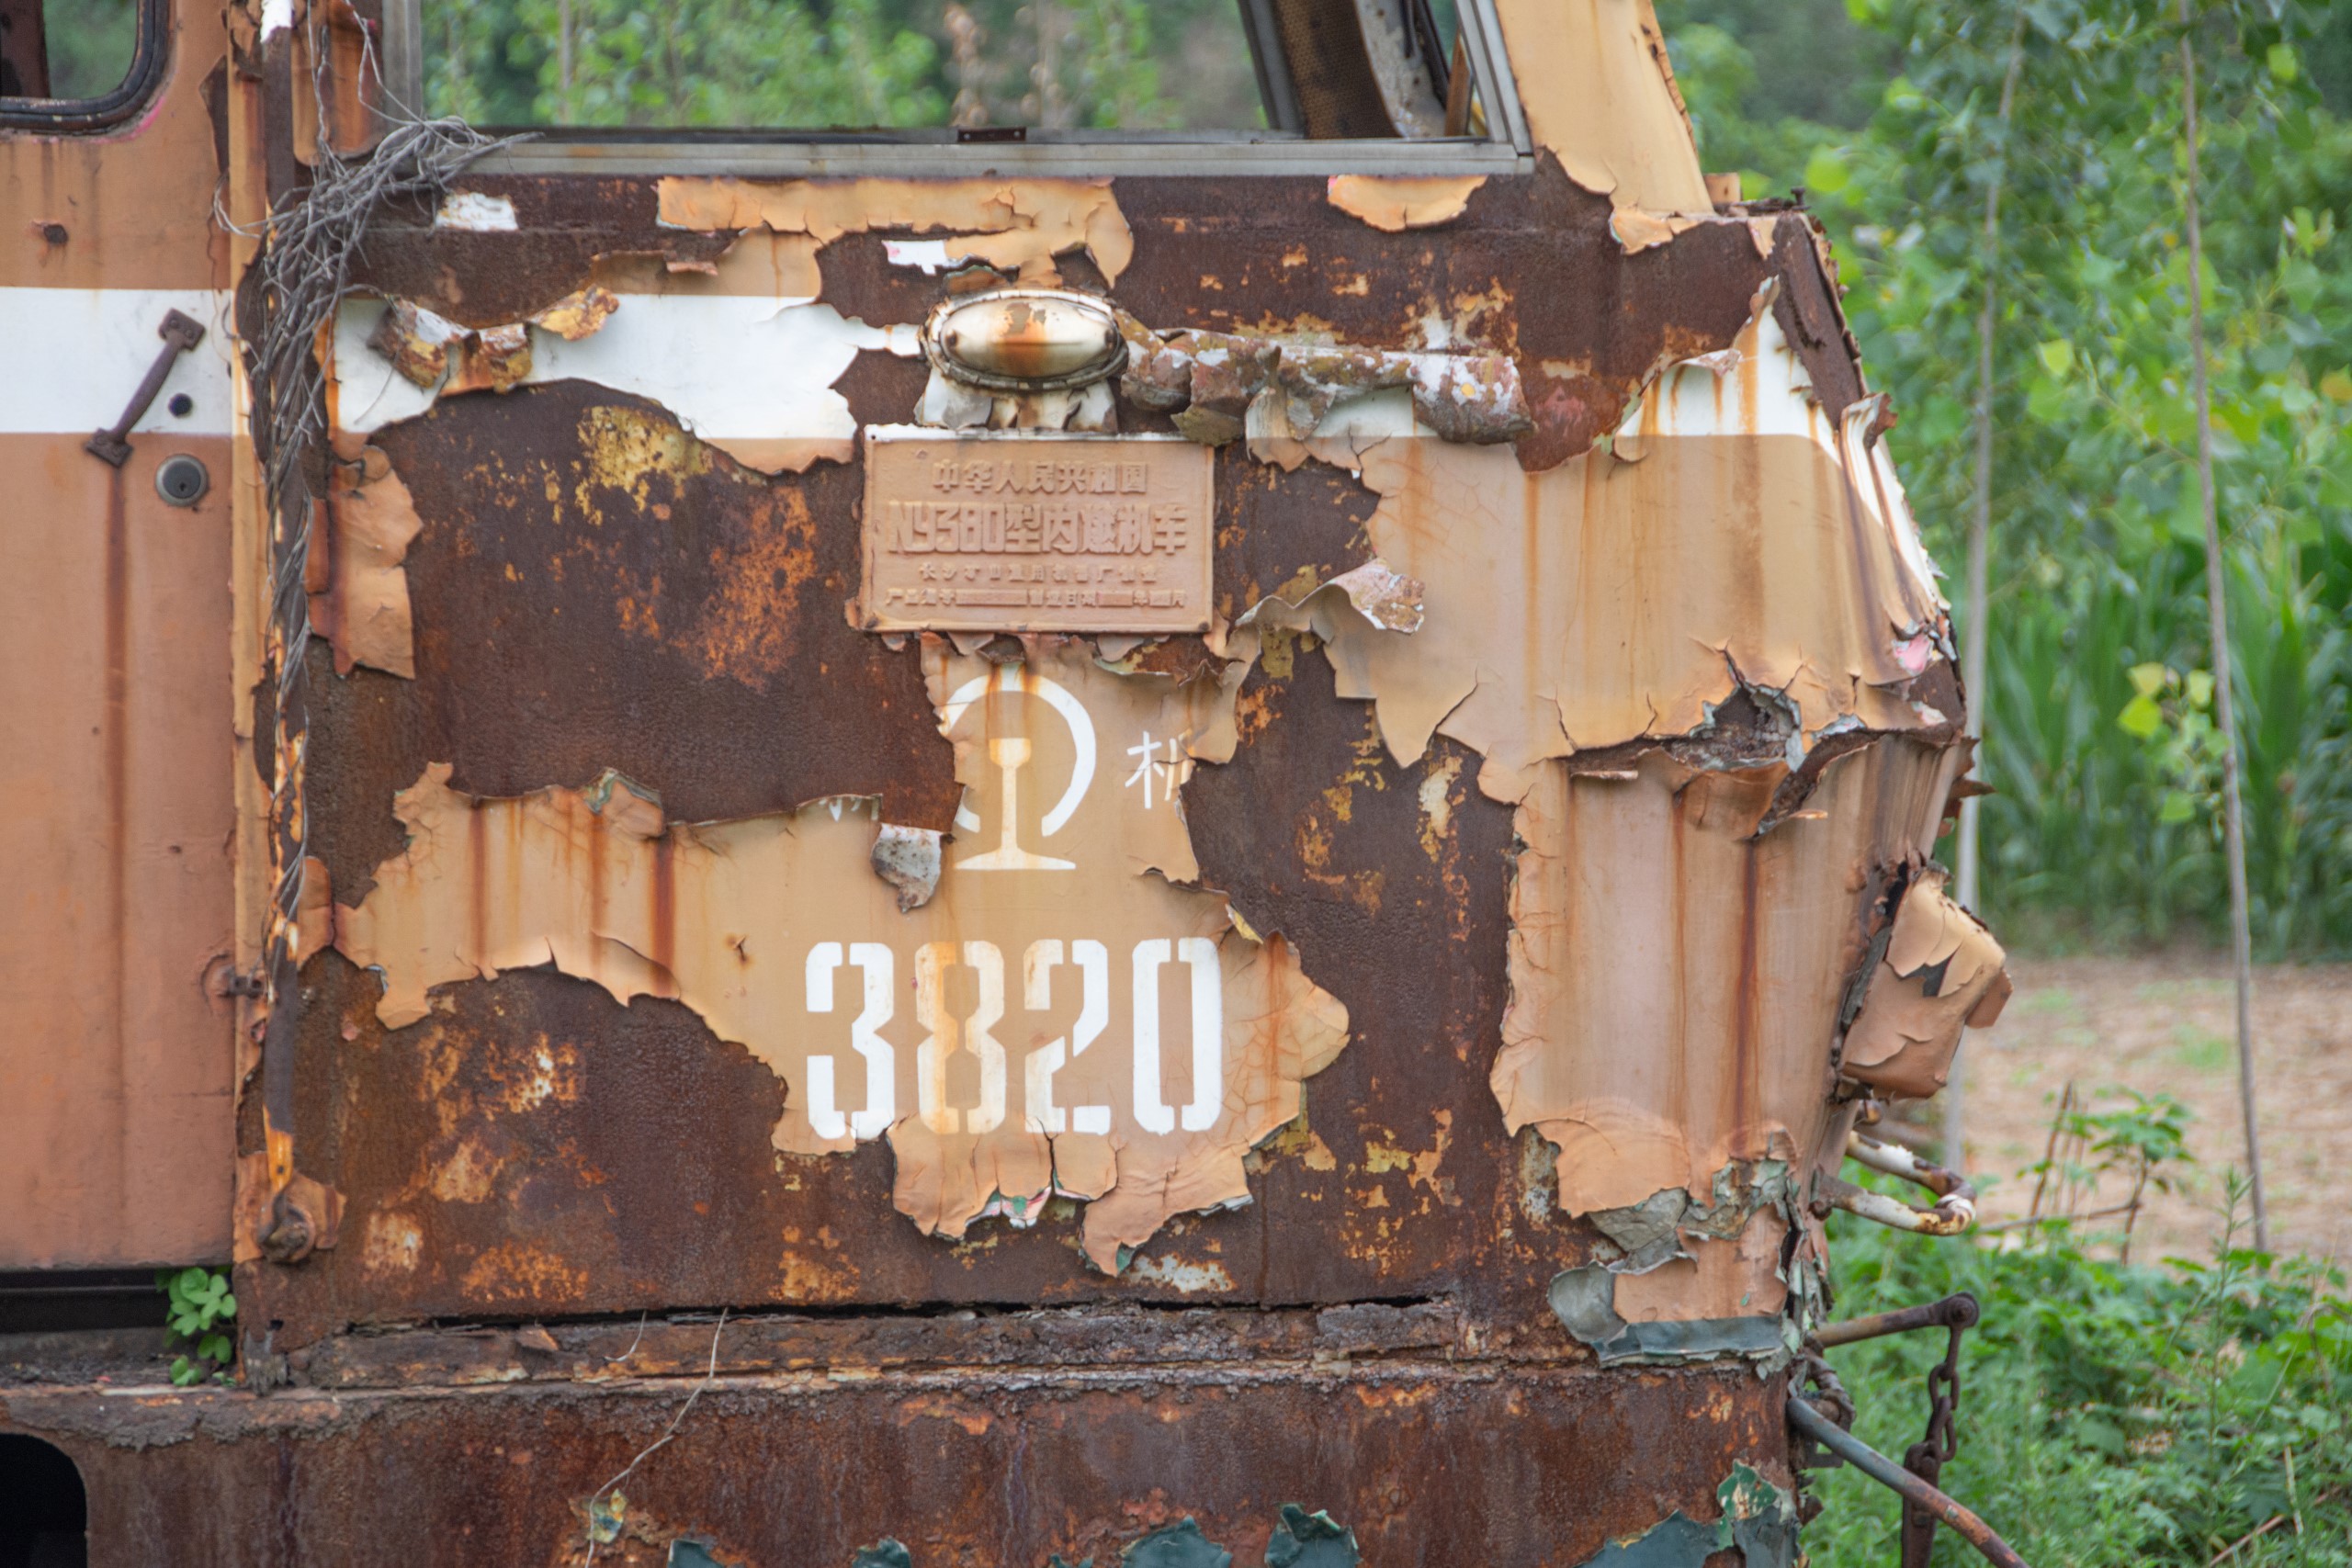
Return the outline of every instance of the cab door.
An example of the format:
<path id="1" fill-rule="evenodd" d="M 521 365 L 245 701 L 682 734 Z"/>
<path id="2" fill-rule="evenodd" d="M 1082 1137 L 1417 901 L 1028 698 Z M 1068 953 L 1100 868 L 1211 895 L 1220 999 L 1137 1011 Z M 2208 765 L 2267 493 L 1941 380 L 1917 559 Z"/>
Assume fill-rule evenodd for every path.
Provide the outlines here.
<path id="1" fill-rule="evenodd" d="M 10 346 L 0 407 L 0 774 L 12 806 L 0 830 L 7 897 L 0 904 L 0 1094 L 9 1131 L 0 1141 L 0 1269 L 57 1271 L 227 1260 L 230 1253 L 233 795 L 230 508 L 233 393 L 225 237 L 212 223 L 222 171 L 227 47 L 221 8 L 146 0 L 71 5 L 13 0 L 0 10 L 0 328 Z"/>

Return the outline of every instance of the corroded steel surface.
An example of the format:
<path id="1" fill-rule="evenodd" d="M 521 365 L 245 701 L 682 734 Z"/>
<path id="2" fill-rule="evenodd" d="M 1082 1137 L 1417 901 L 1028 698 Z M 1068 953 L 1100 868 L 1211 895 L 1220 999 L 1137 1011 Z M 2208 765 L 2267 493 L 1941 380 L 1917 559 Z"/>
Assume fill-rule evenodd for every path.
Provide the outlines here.
<path id="1" fill-rule="evenodd" d="M 1736 1461 L 1780 1448 L 1780 1391 L 1744 1370 L 1618 1376 L 1403 1359 L 1316 1366 L 1301 1359 L 1202 1369 L 1016 1371 L 944 1365 L 865 1376 L 721 1377 L 666 1446 L 624 1483 L 626 1529 L 595 1561 L 656 1565 L 679 1534 L 707 1540 L 722 1561 L 780 1568 L 837 1568 L 885 1534 L 905 1542 L 917 1567 L 964 1562 L 1116 1562 L 1120 1548 L 1187 1515 L 1239 1562 L 1256 1563 L 1283 1503 L 1329 1510 L 1375 1562 L 1575 1562 L 1679 1508 L 1712 1520 L 1715 1488 Z M 139 1562 L 167 1535 L 177 1561 L 285 1564 L 318 1561 L 320 1541 L 352 1568 L 424 1562 L 581 1563 L 586 1546 L 582 1502 L 664 1431 L 691 1383 L 564 1383 L 464 1392 L 153 1395 L 127 1400 L 84 1393 L 8 1396 L 0 1421 L 56 1441 L 76 1459 L 90 1491 L 93 1562 Z"/>
<path id="2" fill-rule="evenodd" d="M 389 803 L 434 761 L 452 763 L 452 788 L 503 798 L 617 770 L 682 821 L 751 816 L 831 794 L 880 795 L 884 820 L 948 829 L 957 792 L 913 650 L 852 630 L 842 609 L 857 589 L 857 471 L 833 463 L 764 479 L 679 431 L 659 409 L 590 385 L 563 383 L 451 402 L 372 436 L 413 492 L 424 530 L 406 554 L 418 667 L 413 682 L 367 670 L 312 682 L 314 837 L 339 902 L 356 907 L 402 840 Z M 625 1009 L 571 982 L 522 976 L 447 990 L 429 1021 L 385 1035 L 368 1011 L 375 987 L 328 955 L 304 1022 L 300 1124 L 354 1213 L 352 1242 L 304 1269 L 254 1280 L 296 1343 L 356 1319 L 525 1310 L 615 1313 L 683 1303 L 1068 1299 L 1182 1288 L 1093 1277 L 1053 1236 L 988 1230 L 952 1248 L 906 1232 L 888 1216 L 888 1156 L 870 1147 L 846 1159 L 762 1155 L 782 1086 L 691 1016 L 647 998 Z M 1273 632 L 1236 698 L 1238 751 L 1186 784 L 1186 819 L 1205 885 L 1285 938 L 1355 1021 L 1351 1049 L 1307 1086 L 1307 1124 L 1253 1159 L 1255 1205 L 1172 1226 L 1156 1263 L 1218 1298 L 1288 1302 L 1449 1294 L 1524 1312 L 1553 1272 L 1584 1260 L 1592 1235 L 1527 1191 L 1528 1150 L 1496 1122 L 1485 1077 L 1503 997 L 1510 816 L 1472 784 L 1479 763 L 1445 747 L 1400 768 L 1360 703 L 1340 699 L 1314 640 Z M 1785 301 L 1825 299 L 1805 220 L 1772 219 L 1769 257 L 1747 223 L 1727 223 L 1629 257 L 1609 230 L 1609 209 L 1551 169 L 1485 183 L 1443 235 L 1383 232 L 1333 209 L 1317 181 L 1117 181 L 1136 244 L 1114 297 L 1143 320 L 1225 330 L 1297 321 L 1363 344 L 1410 343 L 1432 312 L 1526 367 L 1534 429 L 1518 446 L 1522 465 L 1589 446 L 1661 360 L 1727 346 L 1773 276 L 1796 352 L 1826 389 L 1853 385 L 1844 352 Z M 499 297 L 499 309 L 533 310 L 582 283 L 591 250 L 679 236 L 641 231 L 652 196 L 642 185 L 483 178 L 518 211 L 518 234 L 438 233 L 390 222 L 370 251 L 370 285 L 449 310 L 449 280 L 537 276 L 536 296 Z M 1283 471 L 1230 446 L 1216 452 L 1218 608 L 1231 618 L 1268 592 L 1363 563 L 1374 497 L 1326 462 Z M 822 250 L 826 302 L 864 321 L 919 318 L 940 287 L 852 232 Z M 842 386 L 860 423 L 903 420 L 920 385 L 920 364 L 866 353 Z M 564 1093 L 515 1101 L 540 1051 L 563 1066 Z M 371 1252 L 368 1217 L 398 1208 L 399 1235 Z M 1122 429 L 1164 428 L 1164 418 L 1127 404 Z"/>
<path id="3" fill-rule="evenodd" d="M 1921 1089 L 2000 991 L 1998 944 L 1941 896 L 1929 856 L 1966 758 L 1949 630 L 1807 216 L 1710 203 L 1646 6 L 1583 4 L 1592 46 L 1562 57 L 1534 0 L 1504 0 L 1535 151 L 1513 173 L 1435 178 L 1020 177 L 967 157 L 951 179 L 468 175 L 451 222 L 419 204 L 378 213 L 346 299 L 297 338 L 326 369 L 325 433 L 281 517 L 266 513 L 250 440 L 238 445 L 239 964 L 245 969 L 236 1217 L 243 1393 L 32 1388 L 0 1396 L 0 1425 L 53 1437 L 90 1478 L 99 1553 L 134 1560 L 165 1516 L 194 1559 L 385 1561 L 661 1562 L 676 1538 L 727 1563 L 834 1563 L 889 1535 L 922 1563 L 1100 1561 L 1179 1520 L 1254 1563 L 1287 1504 L 1329 1510 L 1375 1562 L 1583 1562 L 1615 1540 L 1706 1559 L 1740 1464 L 1789 1485 L 1781 1369 L 1821 1300 L 1826 1191 L 1871 1076 Z M 1051 434 L 1155 438 L 1209 479 L 1207 628 L 1156 637 L 899 625 L 862 593 L 865 432 L 914 423 L 986 460 Z M 377 7 L 295 6 L 303 49 L 240 6 L 220 118 L 241 214 L 337 175 L 312 120 L 349 152 L 374 132 L 343 60 Z M 1126 365 L 1090 388 L 956 384 L 920 354 L 918 326 L 947 299 L 1018 283 L 1102 297 Z M 316 636 L 280 700 L 277 667 L 304 613 Z M 1930 991 L 1964 952 L 1968 997 Z M 241 324 L 266 329 L 248 271 Z"/>

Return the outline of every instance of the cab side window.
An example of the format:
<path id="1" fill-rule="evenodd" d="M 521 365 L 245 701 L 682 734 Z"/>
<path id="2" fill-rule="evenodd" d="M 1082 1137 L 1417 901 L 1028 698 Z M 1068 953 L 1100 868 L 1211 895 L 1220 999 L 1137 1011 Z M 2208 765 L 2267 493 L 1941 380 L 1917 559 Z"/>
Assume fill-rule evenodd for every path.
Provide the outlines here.
<path id="1" fill-rule="evenodd" d="M 1441 137 L 1470 129 L 1449 121 L 1448 69 L 1456 29 L 1454 0 L 412 0 L 423 75 L 413 90 L 425 114 L 460 116 L 485 127 L 526 127 L 607 135 L 663 130 L 703 130 L 954 141 L 989 129 L 1073 142 L 1098 133 L 1191 141 L 1299 137 Z"/>
<path id="2" fill-rule="evenodd" d="M 133 113 L 160 76 L 168 0 L 0 0 L 0 125 L 56 130 L 92 128 L 113 123 Z"/>
<path id="3" fill-rule="evenodd" d="M 1255 129 L 1266 124 L 1236 0 L 679 0 L 656 7 L 633 0 L 423 0 L 426 110 L 493 125 L 840 130 L 1001 126 L 1157 130 Z"/>

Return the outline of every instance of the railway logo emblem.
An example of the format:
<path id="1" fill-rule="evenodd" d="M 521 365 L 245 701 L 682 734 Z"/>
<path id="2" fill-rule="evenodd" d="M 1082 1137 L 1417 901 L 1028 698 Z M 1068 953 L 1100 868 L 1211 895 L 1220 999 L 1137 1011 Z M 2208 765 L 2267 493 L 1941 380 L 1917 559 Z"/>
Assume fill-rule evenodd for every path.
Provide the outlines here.
<path id="1" fill-rule="evenodd" d="M 1023 665 L 998 666 L 994 676 L 978 676 L 959 687 L 943 711 L 943 729 L 952 730 L 972 704 L 992 690 L 1001 694 L 1028 694 L 1039 698 L 1067 724 L 1073 744 L 1074 761 L 1066 789 L 1038 824 L 1041 836 L 1051 839 L 1069 824 L 1092 780 L 1097 757 L 1094 726 L 1084 706 L 1062 685 L 1042 673 L 1024 677 Z M 1020 842 L 1019 781 L 1035 750 L 1025 735 L 997 735 L 992 728 L 987 742 L 989 759 L 999 770 L 1001 787 L 996 845 L 953 863 L 956 870 L 975 872 L 1075 870 L 1076 863 L 1024 848 Z M 956 819 L 958 829 L 978 834 L 982 821 L 967 802 L 959 807 Z"/>

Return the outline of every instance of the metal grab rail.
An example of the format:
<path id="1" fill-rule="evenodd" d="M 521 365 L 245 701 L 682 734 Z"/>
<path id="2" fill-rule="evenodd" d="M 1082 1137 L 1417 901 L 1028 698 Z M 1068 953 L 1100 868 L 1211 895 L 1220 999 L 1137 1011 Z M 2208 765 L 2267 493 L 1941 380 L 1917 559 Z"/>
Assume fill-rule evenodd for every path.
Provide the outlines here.
<path id="1" fill-rule="evenodd" d="M 1945 1237 L 1962 1234 L 1974 1224 L 1976 1194 L 1972 1185 L 1958 1173 L 1927 1162 L 1906 1149 L 1873 1139 L 1857 1131 L 1849 1134 L 1846 1155 L 1871 1168 L 1908 1180 L 1938 1195 L 1933 1210 L 1918 1209 L 1888 1196 L 1866 1190 L 1834 1175 L 1823 1174 L 1816 1179 L 1816 1213 L 1834 1207 L 1897 1229 Z"/>
<path id="2" fill-rule="evenodd" d="M 1975 1326 L 1981 1317 L 1981 1307 L 1973 1293 L 1963 1292 L 1925 1304 L 1823 1325 L 1813 1334 L 1814 1342 L 1825 1349 L 1893 1335 L 1933 1327 L 1967 1329 Z"/>
<path id="3" fill-rule="evenodd" d="M 1999 1568 L 2030 1568 L 2026 1562 L 1979 1517 L 1944 1493 L 1852 1436 L 1800 1396 L 1791 1394 L 1786 1403 L 1786 1419 L 1798 1433 L 1833 1453 L 1956 1530 L 1979 1553 Z"/>

